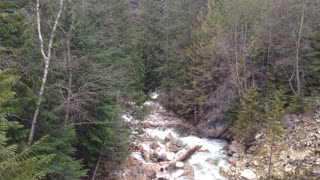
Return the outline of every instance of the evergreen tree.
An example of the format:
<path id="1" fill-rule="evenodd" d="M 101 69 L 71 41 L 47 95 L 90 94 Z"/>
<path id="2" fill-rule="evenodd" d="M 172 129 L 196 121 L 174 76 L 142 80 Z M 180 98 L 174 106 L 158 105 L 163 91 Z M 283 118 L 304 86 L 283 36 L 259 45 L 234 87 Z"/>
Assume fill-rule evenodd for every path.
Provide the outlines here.
<path id="1" fill-rule="evenodd" d="M 240 105 L 239 110 L 237 115 L 237 119 L 233 125 L 230 129 L 230 131 L 234 134 L 236 139 L 240 140 L 246 143 L 248 143 L 253 140 L 252 139 L 256 133 L 261 127 L 262 123 L 261 122 L 260 112 L 261 112 L 259 107 L 258 94 L 257 90 L 255 86 L 251 86 L 248 90 L 242 97 L 240 101 Z"/>
<path id="2" fill-rule="evenodd" d="M 270 145 L 269 158 L 269 171 L 268 169 L 269 179 L 271 176 L 271 170 L 272 166 L 271 162 L 273 154 L 273 142 L 276 141 L 280 141 L 281 139 L 280 135 L 286 132 L 281 125 L 280 120 L 283 115 L 284 115 L 285 111 L 285 106 L 286 100 L 284 94 L 285 92 L 283 88 L 273 92 L 267 104 L 265 104 L 265 118 L 264 125 L 266 128 L 268 137 L 270 137 L 270 142 L 269 147 Z"/>
<path id="3" fill-rule="evenodd" d="M 106 98 L 104 101 L 100 101 L 100 104 L 92 110 L 91 117 L 92 121 L 87 124 L 85 123 L 78 128 L 77 131 L 80 146 L 78 150 L 83 156 L 86 163 L 90 169 L 98 169 L 94 174 L 98 173 L 98 175 L 107 175 L 116 169 L 125 159 L 128 153 L 128 131 L 122 127 L 121 122 L 119 115 L 119 109 L 111 104 L 110 98 Z"/>
<path id="4" fill-rule="evenodd" d="M 142 58 L 144 62 L 144 91 L 148 92 L 155 89 L 160 86 L 161 76 L 162 72 L 160 68 L 164 66 L 166 61 L 166 54 L 167 38 L 165 30 L 166 24 L 164 10 L 166 7 L 166 1 L 148 0 L 141 0 L 139 8 L 140 14 L 140 24 L 139 43 L 141 44 L 142 52 Z"/>
<path id="5" fill-rule="evenodd" d="M 177 102 L 182 108 L 181 114 L 189 115 L 192 114 L 193 116 L 193 122 L 196 124 L 203 118 L 206 107 L 205 103 L 210 93 L 215 88 L 216 82 L 215 76 L 216 70 L 212 65 L 217 62 L 212 62 L 212 58 L 214 54 L 214 48 L 218 39 L 215 39 L 222 28 L 224 16 L 219 2 L 208 1 L 206 6 L 202 8 L 197 18 L 197 22 L 195 26 L 196 27 L 192 34 L 192 44 L 185 52 L 187 57 L 184 63 L 183 71 L 184 79 L 181 89 L 181 102 Z"/>
<path id="6" fill-rule="evenodd" d="M 164 17 L 162 21 L 164 26 L 165 39 L 163 47 L 164 47 L 165 59 L 164 64 L 158 69 L 161 87 L 161 92 L 165 94 L 165 98 L 163 102 L 167 107 L 169 109 L 175 110 L 177 105 L 176 103 L 179 99 L 179 86 L 183 81 L 183 66 L 184 62 L 187 57 L 184 50 L 192 44 L 191 37 L 192 23 L 196 16 L 199 10 L 198 2 L 188 0 L 182 1 L 166 0 L 164 4 L 162 13 Z"/>

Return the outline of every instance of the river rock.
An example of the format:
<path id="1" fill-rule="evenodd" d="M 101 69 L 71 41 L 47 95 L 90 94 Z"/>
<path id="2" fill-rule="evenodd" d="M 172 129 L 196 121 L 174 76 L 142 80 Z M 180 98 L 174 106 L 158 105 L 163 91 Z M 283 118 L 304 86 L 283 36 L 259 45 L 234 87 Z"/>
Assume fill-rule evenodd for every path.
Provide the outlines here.
<path id="1" fill-rule="evenodd" d="M 206 160 L 206 161 L 211 164 L 217 166 L 219 162 L 217 159 L 210 159 L 212 158 Z"/>
<path id="2" fill-rule="evenodd" d="M 241 174 L 240 173 L 241 180 L 256 180 L 257 178 L 256 174 L 251 170 L 250 169 L 246 169 L 240 172 Z"/>
<path id="3" fill-rule="evenodd" d="M 183 168 L 184 167 L 184 163 L 179 161 L 180 162 L 176 162 L 175 167 L 179 168 Z"/>
<path id="4" fill-rule="evenodd" d="M 161 149 L 162 150 L 158 150 L 154 151 L 153 155 L 157 160 L 158 161 L 162 161 L 166 160 L 166 158 L 165 151 Z"/>
<path id="5" fill-rule="evenodd" d="M 165 143 L 167 143 L 174 139 L 174 138 L 171 133 L 168 133 L 167 137 L 166 135 L 164 142 L 165 140 Z"/>
<path id="6" fill-rule="evenodd" d="M 240 160 L 238 158 L 232 157 L 228 159 L 228 161 L 231 165 L 236 166 L 237 166 L 238 163 L 236 163 Z"/>
<path id="7" fill-rule="evenodd" d="M 153 149 L 158 149 L 156 148 L 160 147 L 158 143 L 157 142 L 153 142 L 151 145 L 152 150 Z"/>
<path id="8" fill-rule="evenodd" d="M 142 154 L 143 158 L 147 161 L 150 161 L 150 154 L 148 152 L 144 151 Z"/>
<path id="9" fill-rule="evenodd" d="M 294 168 L 293 165 L 289 164 L 287 164 L 284 169 L 286 172 L 292 172 Z"/>
<path id="10" fill-rule="evenodd" d="M 169 161 L 173 160 L 175 157 L 176 156 L 175 153 L 169 152 L 167 152 L 166 155 L 166 160 Z"/>
<path id="11" fill-rule="evenodd" d="M 229 177 L 228 176 L 231 174 L 231 170 L 228 168 L 224 166 L 221 166 L 219 169 L 219 173 L 223 176 Z"/>

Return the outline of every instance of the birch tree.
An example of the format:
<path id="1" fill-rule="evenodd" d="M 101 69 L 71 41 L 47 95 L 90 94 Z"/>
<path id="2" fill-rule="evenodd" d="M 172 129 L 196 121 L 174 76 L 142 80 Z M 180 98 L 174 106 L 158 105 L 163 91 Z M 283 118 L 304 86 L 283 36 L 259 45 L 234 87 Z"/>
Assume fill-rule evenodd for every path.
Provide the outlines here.
<path id="1" fill-rule="evenodd" d="M 64 0 L 60 0 L 59 2 L 59 6 L 58 11 L 55 17 L 54 23 L 50 33 L 48 42 L 47 51 L 45 49 L 45 44 L 42 32 L 41 31 L 41 19 L 40 0 L 36 0 L 36 13 L 37 25 L 38 37 L 40 45 L 40 49 L 42 57 L 44 62 L 44 66 L 42 80 L 39 92 L 35 110 L 32 121 L 28 142 L 29 147 L 32 143 L 37 122 L 38 116 L 44 93 L 48 74 L 51 57 L 52 50 L 52 46 L 57 27 L 60 18 L 63 10 L 63 6 Z"/>
<path id="2" fill-rule="evenodd" d="M 305 10 L 307 6 L 308 2 L 308 0 L 305 0 L 303 3 L 301 18 L 299 30 L 297 39 L 296 44 L 296 59 L 295 63 L 296 69 L 296 75 L 297 87 L 297 91 L 300 96 L 301 93 L 301 87 L 300 70 L 299 64 L 300 58 L 300 49 L 301 39 L 303 27 L 305 16 Z"/>

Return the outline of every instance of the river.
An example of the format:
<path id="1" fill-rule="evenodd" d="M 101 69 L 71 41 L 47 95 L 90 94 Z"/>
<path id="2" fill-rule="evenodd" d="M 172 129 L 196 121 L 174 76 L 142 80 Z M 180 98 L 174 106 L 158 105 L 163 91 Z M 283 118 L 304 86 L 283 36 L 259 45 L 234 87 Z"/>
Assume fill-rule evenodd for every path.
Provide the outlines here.
<path id="1" fill-rule="evenodd" d="M 149 101 L 143 104 L 152 108 L 150 115 L 141 123 L 145 125 L 147 121 L 148 126 L 142 126 L 127 114 L 123 115 L 124 121 L 130 122 L 132 131 L 131 142 L 134 143 L 137 148 L 136 150 L 132 150 L 130 157 L 136 161 L 142 166 L 149 166 L 158 165 L 159 163 L 149 157 L 155 152 L 163 153 L 167 160 L 173 159 L 176 155 L 175 153 L 171 152 L 168 147 L 168 143 L 164 141 L 169 134 L 177 141 L 183 144 L 183 149 L 189 149 L 200 144 L 202 146 L 200 150 L 195 153 L 184 162 L 183 163 L 189 165 L 192 169 L 190 173 L 186 173 L 186 166 L 183 168 L 177 168 L 175 167 L 161 174 L 157 173 L 156 177 L 165 179 L 190 180 L 188 179 L 201 180 L 222 180 L 226 179 L 220 174 L 219 169 L 222 167 L 229 168 L 230 166 L 226 160 L 226 156 L 223 149 L 227 144 L 224 140 L 201 138 L 194 136 L 190 136 L 182 137 L 174 127 L 168 127 L 168 123 L 185 123 L 177 118 L 166 117 L 164 110 L 156 101 L 157 95 L 150 95 L 153 101 Z M 123 175 L 123 179 L 130 179 Z M 156 142 L 156 148 L 152 148 Z M 135 126 L 139 126 L 141 128 L 133 127 Z M 129 170 L 125 172 L 128 174 Z M 153 123 L 153 125 L 149 125 Z"/>

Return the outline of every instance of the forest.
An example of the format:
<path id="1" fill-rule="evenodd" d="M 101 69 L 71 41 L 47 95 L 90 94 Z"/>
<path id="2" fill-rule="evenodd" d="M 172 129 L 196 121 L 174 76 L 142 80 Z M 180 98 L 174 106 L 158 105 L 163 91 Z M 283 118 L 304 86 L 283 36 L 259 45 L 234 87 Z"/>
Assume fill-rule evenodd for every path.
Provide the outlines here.
<path id="1" fill-rule="evenodd" d="M 141 118 L 147 114 L 147 108 L 141 108 L 151 92 L 161 92 L 161 104 L 169 111 L 198 127 L 198 131 L 210 138 L 236 139 L 249 145 L 257 132 L 264 128 L 275 142 L 286 131 L 281 127 L 280 118 L 287 113 L 296 114 L 313 111 L 320 106 L 320 0 L 32 0 L 0 0 L 0 180 L 33 179 L 59 179 L 63 180 L 84 179 L 102 179 L 115 171 L 125 161 L 130 153 L 129 146 L 130 127 L 125 126 L 121 116 L 122 112 L 128 112 L 137 118 Z M 221 132 L 208 135 L 207 124 L 223 126 Z"/>

